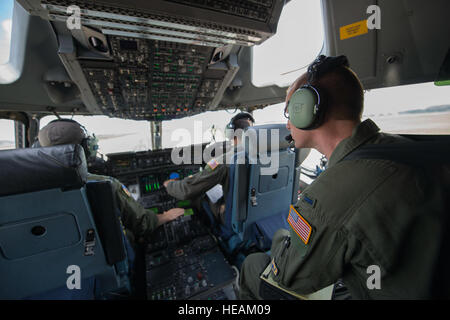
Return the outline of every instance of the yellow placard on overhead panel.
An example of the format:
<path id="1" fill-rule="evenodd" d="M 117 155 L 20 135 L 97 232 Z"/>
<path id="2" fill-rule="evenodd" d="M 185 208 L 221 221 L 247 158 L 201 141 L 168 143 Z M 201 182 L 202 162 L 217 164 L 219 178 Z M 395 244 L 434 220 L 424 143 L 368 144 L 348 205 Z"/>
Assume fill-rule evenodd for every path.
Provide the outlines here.
<path id="1" fill-rule="evenodd" d="M 361 35 L 368 33 L 367 20 L 363 20 L 358 22 L 344 26 L 340 27 L 340 40 L 342 40 Z"/>

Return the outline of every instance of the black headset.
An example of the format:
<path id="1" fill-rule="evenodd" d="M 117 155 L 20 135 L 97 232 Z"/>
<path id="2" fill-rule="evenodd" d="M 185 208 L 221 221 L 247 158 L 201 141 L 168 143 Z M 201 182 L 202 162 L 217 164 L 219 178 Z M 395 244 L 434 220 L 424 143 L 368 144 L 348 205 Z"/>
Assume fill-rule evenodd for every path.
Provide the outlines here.
<path id="1" fill-rule="evenodd" d="M 88 131 L 83 125 L 72 119 L 58 118 L 48 123 L 50 124 L 56 122 L 68 122 L 77 124 L 82 130 L 83 131 L 84 137 L 80 143 L 79 144 L 81 145 L 85 152 L 86 158 L 89 159 L 90 157 L 94 157 L 97 153 L 98 147 L 98 140 L 95 134 L 90 135 Z"/>
<path id="2" fill-rule="evenodd" d="M 228 124 L 227 123 L 226 129 L 235 130 L 236 126 L 235 123 L 237 120 L 244 119 L 249 119 L 253 124 L 255 121 L 253 117 L 250 113 L 245 112 L 241 112 L 233 117 Z"/>
<path id="3" fill-rule="evenodd" d="M 319 127 L 323 122 L 326 111 L 327 103 L 327 96 L 323 89 L 312 85 L 312 83 L 333 70 L 342 66 L 349 67 L 349 63 L 347 57 L 343 55 L 335 57 L 329 57 L 321 55 L 308 67 L 307 74 L 307 83 L 295 91 L 288 102 L 285 108 L 285 115 L 296 128 L 304 130 L 311 130 Z"/>

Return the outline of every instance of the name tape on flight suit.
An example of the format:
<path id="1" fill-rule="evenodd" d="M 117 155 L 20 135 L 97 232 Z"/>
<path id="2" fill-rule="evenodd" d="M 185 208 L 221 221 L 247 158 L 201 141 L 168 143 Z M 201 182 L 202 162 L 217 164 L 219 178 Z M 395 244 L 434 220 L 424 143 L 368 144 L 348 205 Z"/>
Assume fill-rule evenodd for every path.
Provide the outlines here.
<path id="1" fill-rule="evenodd" d="M 299 214 L 295 208 L 291 205 L 290 208 L 289 215 L 287 221 L 295 232 L 306 245 L 309 241 L 311 235 L 312 229 L 312 228 L 308 222 Z"/>
<path id="2" fill-rule="evenodd" d="M 275 262 L 275 260 L 276 259 L 272 258 L 271 265 L 271 269 L 273 273 L 275 276 L 278 275 L 278 268 Z"/>

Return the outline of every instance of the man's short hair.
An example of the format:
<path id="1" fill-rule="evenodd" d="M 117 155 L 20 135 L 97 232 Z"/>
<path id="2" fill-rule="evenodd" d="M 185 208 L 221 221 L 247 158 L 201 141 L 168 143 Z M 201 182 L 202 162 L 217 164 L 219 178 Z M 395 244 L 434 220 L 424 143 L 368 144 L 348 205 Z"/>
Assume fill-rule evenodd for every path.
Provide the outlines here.
<path id="1" fill-rule="evenodd" d="M 246 129 L 254 123 L 252 119 L 250 118 L 242 118 L 235 121 L 234 120 L 235 129 L 240 129 L 244 130 Z"/>
<path id="2" fill-rule="evenodd" d="M 360 121 L 362 116 L 364 104 L 364 90 L 362 85 L 356 74 L 349 68 L 344 66 L 343 66 L 341 66 L 326 74 L 317 80 L 316 84 L 323 92 L 327 110 L 326 111 L 326 116 L 333 119 L 340 120 L 349 120 Z"/>

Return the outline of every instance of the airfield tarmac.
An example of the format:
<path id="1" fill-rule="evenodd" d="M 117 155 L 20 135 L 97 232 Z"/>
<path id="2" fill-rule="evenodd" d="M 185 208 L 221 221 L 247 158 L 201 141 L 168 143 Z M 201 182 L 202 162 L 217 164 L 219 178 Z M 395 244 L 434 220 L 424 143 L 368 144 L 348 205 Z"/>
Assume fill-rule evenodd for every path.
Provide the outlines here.
<path id="1" fill-rule="evenodd" d="M 450 112 L 437 112 L 435 113 L 405 114 L 380 116 L 371 118 L 380 128 L 384 132 L 400 134 L 400 133 L 407 134 L 450 134 Z"/>
<path id="2" fill-rule="evenodd" d="M 436 135 L 443 134 L 441 135 L 450 134 L 450 112 L 437 112 L 435 113 L 401 114 L 392 114 L 370 117 L 380 128 L 382 132 L 398 134 L 427 134 Z M 302 164 L 302 165 L 313 170 L 318 163 L 319 165 L 322 154 L 315 150 L 311 150 L 310 154 Z M 305 177 L 301 178 L 308 182 L 313 181 Z M 365 120 L 367 116 L 362 119 Z"/>

